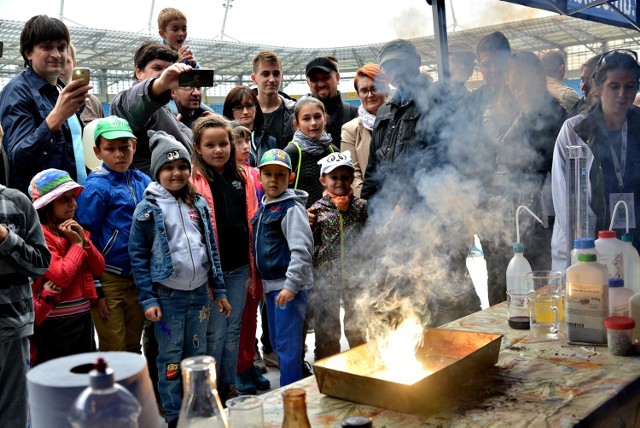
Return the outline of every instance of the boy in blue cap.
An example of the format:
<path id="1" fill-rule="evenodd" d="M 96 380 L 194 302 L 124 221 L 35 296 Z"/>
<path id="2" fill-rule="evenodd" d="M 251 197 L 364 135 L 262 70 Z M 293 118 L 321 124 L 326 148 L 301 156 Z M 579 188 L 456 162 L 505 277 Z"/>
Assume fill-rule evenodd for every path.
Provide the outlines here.
<path id="1" fill-rule="evenodd" d="M 271 341 L 278 356 L 280 369 L 280 387 L 285 386 L 302 378 L 302 360 L 300 356 L 303 338 L 303 326 L 310 290 L 313 285 L 312 265 L 313 239 L 305 207 L 308 196 L 307 192 L 287 188 L 294 178 L 291 166 L 291 161 L 287 153 L 279 149 L 271 149 L 264 153 L 259 164 L 259 177 L 264 189 L 262 204 L 252 221 L 254 234 L 254 253 L 258 270 L 262 278 L 266 297 L 268 319 Z"/>

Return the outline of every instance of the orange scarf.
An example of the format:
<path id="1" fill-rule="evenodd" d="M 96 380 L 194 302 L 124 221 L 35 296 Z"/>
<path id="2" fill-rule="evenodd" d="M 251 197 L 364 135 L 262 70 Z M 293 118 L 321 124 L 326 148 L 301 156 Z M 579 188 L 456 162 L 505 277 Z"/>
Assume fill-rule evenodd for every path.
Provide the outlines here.
<path id="1" fill-rule="evenodd" d="M 323 193 L 323 196 L 329 195 L 331 200 L 338 209 L 343 212 L 347 211 L 349 207 L 351 197 L 353 193 L 352 189 L 349 189 L 348 195 L 342 196 L 337 196 L 325 189 Z"/>

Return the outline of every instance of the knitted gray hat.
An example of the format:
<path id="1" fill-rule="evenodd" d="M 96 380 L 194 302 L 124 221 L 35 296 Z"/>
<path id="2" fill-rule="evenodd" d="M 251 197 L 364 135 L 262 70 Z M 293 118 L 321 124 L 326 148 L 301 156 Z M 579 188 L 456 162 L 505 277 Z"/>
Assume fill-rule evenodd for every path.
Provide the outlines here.
<path id="1" fill-rule="evenodd" d="M 150 167 L 153 179 L 157 181 L 159 172 L 164 164 L 178 160 L 186 160 L 191 167 L 191 158 L 186 148 L 171 135 L 163 131 L 156 131 L 150 130 L 146 132 L 149 137 L 149 144 L 151 151 L 151 165 Z"/>

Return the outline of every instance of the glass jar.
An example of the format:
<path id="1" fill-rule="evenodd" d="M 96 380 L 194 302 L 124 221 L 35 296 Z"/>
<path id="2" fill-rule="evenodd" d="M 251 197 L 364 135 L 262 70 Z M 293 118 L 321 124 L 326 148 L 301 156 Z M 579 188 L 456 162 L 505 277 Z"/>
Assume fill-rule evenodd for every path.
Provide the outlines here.
<path id="1" fill-rule="evenodd" d="M 632 346 L 632 333 L 635 326 L 635 322 L 634 319 L 626 316 L 614 316 L 605 318 L 605 326 L 607 329 L 607 341 L 609 353 L 618 356 L 625 356 L 631 354 Z"/>

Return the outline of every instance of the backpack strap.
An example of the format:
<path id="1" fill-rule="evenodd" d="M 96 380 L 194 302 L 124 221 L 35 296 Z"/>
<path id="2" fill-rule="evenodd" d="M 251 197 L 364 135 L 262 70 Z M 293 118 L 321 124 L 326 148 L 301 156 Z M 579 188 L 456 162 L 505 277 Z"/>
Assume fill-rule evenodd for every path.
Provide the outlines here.
<path id="1" fill-rule="evenodd" d="M 298 151 L 299 156 L 298 163 L 296 170 L 296 176 L 294 185 L 294 189 L 297 189 L 300 175 L 302 156 L 302 151 L 300 146 L 297 142 L 293 141 L 292 140 L 292 144 L 294 144 Z"/>

